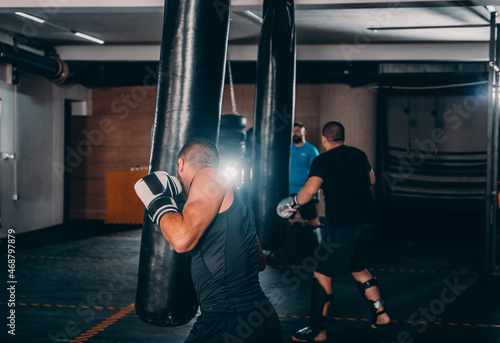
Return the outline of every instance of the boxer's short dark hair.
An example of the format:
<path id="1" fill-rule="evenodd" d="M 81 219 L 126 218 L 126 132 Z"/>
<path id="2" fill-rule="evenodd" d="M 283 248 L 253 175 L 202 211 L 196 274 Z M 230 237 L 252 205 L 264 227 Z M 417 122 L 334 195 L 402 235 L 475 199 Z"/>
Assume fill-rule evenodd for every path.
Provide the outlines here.
<path id="1" fill-rule="evenodd" d="M 331 142 L 345 141 L 345 130 L 343 125 L 339 122 L 334 121 L 330 121 L 324 125 L 322 133 L 325 138 L 326 138 L 328 142 L 333 143 Z"/>
<path id="2" fill-rule="evenodd" d="M 218 168 L 220 161 L 219 151 L 216 145 L 211 141 L 205 138 L 198 137 L 190 140 L 184 145 L 179 154 L 178 157 L 183 159 L 184 161 L 197 168 L 204 168 L 209 167 Z"/>

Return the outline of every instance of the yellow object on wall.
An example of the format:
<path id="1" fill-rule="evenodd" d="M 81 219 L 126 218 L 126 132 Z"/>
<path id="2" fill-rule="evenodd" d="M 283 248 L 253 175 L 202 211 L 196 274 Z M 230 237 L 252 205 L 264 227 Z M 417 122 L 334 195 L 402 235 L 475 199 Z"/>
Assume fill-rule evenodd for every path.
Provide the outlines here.
<path id="1" fill-rule="evenodd" d="M 143 224 L 144 205 L 137 196 L 134 189 L 134 184 L 141 178 L 147 175 L 149 169 L 145 168 L 137 168 L 137 169 L 118 171 L 111 171 L 106 173 L 107 210 L 105 220 L 105 224 Z"/>

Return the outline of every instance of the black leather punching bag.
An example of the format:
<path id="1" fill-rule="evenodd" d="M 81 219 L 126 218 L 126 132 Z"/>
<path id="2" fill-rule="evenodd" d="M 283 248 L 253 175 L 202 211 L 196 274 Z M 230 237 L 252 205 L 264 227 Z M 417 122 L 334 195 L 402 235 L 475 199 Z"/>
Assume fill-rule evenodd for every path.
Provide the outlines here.
<path id="1" fill-rule="evenodd" d="M 265 0 L 263 9 L 264 17 L 259 43 L 254 118 L 254 138 L 252 172 L 252 207 L 255 213 L 257 232 L 260 241 L 263 248 L 269 250 L 277 249 L 285 245 L 288 226 L 288 221 L 279 217 L 276 212 L 276 206 L 281 199 L 289 195 L 289 179 L 290 153 L 294 115 L 295 93 L 295 33 L 293 0 Z"/>
<path id="2" fill-rule="evenodd" d="M 217 143 L 219 126 L 229 23 L 229 1 L 218 0 L 218 7 L 212 1 L 200 0 L 166 0 L 160 58 L 157 99 L 150 160 L 150 172 L 163 170 L 175 175 L 176 171 L 177 156 L 184 144 L 193 137 L 204 137 Z M 136 312 L 139 318 L 151 324 L 162 326 L 175 326 L 184 324 L 191 320 L 196 313 L 198 305 L 193 283 L 191 278 L 188 254 L 177 254 L 163 236 L 159 227 L 152 223 L 145 212 L 141 244 L 136 302 Z"/>

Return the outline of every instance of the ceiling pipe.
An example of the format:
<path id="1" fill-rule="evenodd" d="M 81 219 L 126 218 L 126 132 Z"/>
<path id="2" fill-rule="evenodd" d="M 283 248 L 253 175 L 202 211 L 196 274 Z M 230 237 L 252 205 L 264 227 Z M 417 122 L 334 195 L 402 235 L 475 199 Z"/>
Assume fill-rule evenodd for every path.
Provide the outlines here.
<path id="1" fill-rule="evenodd" d="M 57 84 L 62 84 L 67 80 L 69 71 L 68 65 L 62 60 L 57 57 L 46 57 L 24 50 L 12 46 L 4 43 L 0 43 L 0 62 L 9 63 L 19 68 L 24 68 L 36 74 L 41 75 L 54 82 Z"/>

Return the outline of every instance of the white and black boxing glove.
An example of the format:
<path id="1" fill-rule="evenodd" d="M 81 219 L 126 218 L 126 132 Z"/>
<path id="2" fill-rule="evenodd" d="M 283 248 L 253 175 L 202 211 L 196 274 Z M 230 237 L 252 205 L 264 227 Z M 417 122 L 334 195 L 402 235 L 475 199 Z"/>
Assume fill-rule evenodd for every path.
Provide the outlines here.
<path id="1" fill-rule="evenodd" d="M 280 201 L 277 207 L 277 212 L 280 217 L 287 219 L 291 217 L 297 210 L 300 206 L 300 205 L 297 201 L 296 196 L 292 197 L 288 197 Z"/>
<path id="2" fill-rule="evenodd" d="M 163 215 L 169 212 L 178 212 L 178 208 L 173 198 L 174 197 L 182 192 L 182 187 L 178 179 L 174 176 L 170 176 L 167 172 L 161 171 L 156 171 L 137 181 L 134 188 L 138 196 L 144 204 L 151 220 L 155 223 L 159 225 L 160 220 Z"/>

